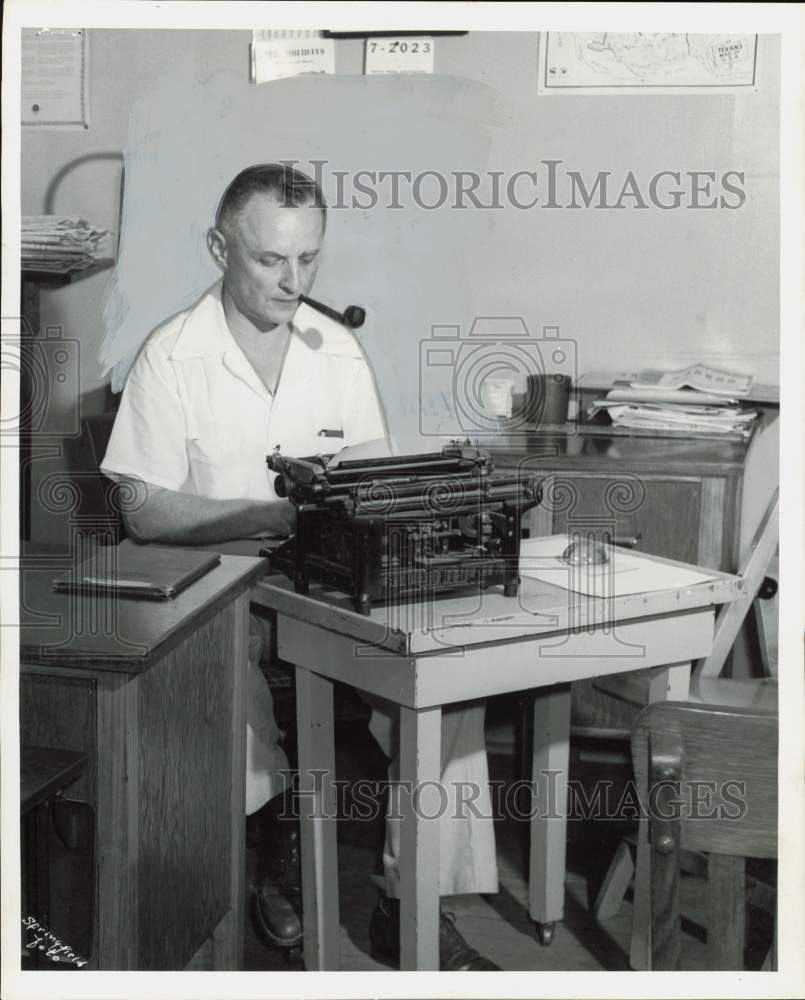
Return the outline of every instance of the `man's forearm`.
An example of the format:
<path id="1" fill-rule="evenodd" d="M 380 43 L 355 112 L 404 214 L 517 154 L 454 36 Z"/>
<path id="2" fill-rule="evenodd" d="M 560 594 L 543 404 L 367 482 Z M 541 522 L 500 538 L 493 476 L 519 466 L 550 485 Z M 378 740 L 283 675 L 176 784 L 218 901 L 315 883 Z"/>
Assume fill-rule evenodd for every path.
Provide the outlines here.
<path id="1" fill-rule="evenodd" d="M 215 500 L 148 486 L 145 502 L 137 509 L 124 513 L 124 521 L 129 534 L 138 542 L 192 545 L 210 545 L 238 538 L 248 538 L 261 533 L 287 535 L 293 531 L 294 509 L 288 501 L 259 502 L 243 499 Z"/>

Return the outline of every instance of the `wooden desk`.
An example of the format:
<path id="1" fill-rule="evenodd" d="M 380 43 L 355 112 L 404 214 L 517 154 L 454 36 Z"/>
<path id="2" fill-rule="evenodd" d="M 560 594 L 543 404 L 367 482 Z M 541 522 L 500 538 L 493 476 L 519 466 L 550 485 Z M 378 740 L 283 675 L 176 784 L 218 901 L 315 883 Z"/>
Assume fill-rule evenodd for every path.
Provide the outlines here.
<path id="1" fill-rule="evenodd" d="M 779 429 L 776 410 L 764 411 L 749 439 L 740 441 L 650 434 L 627 434 L 616 428 L 584 425 L 551 433 L 534 433 L 498 438 L 488 447 L 498 469 L 523 468 L 543 476 L 543 502 L 529 512 L 528 519 L 532 537 L 577 529 L 610 532 L 613 537 L 634 539 L 638 551 L 734 573 L 740 564 L 740 555 L 756 530 L 777 483 L 777 456 Z"/>
<path id="2" fill-rule="evenodd" d="M 73 787 L 73 795 L 90 803 L 96 812 L 96 894 L 93 967 L 105 970 L 179 970 L 191 964 L 223 969 L 239 969 L 242 960 L 245 863 L 245 672 L 247 661 L 249 588 L 265 572 L 266 560 L 223 555 L 222 563 L 170 602 L 57 595 L 50 584 L 62 567 L 21 570 L 20 742 L 87 753 L 88 769 Z"/>
<path id="3" fill-rule="evenodd" d="M 540 803 L 545 801 L 545 776 L 554 771 L 553 799 L 561 813 L 566 797 L 571 682 L 583 678 L 660 667 L 652 682 L 652 700 L 686 698 L 692 660 L 708 654 L 713 638 L 714 606 L 735 599 L 742 581 L 716 573 L 716 581 L 684 589 L 603 600 L 587 598 L 535 580 L 524 579 L 517 598 L 505 598 L 497 587 L 483 595 L 446 597 L 427 604 L 375 608 L 368 618 L 355 613 L 348 598 L 312 585 L 308 595 L 295 594 L 291 581 L 274 576 L 257 584 L 251 599 L 277 611 L 279 656 L 296 665 L 302 837 L 305 958 L 308 969 L 338 969 L 338 900 L 335 816 L 332 681 L 342 681 L 400 705 L 400 778 L 415 788 L 425 782 L 439 782 L 441 710 L 444 704 L 536 687 L 533 772 Z M 401 969 L 438 969 L 438 823 L 421 819 L 407 800 L 401 834 Z M 532 821 L 529 913 L 542 926 L 561 919 L 563 915 L 566 817 L 552 820 L 538 812 Z"/>

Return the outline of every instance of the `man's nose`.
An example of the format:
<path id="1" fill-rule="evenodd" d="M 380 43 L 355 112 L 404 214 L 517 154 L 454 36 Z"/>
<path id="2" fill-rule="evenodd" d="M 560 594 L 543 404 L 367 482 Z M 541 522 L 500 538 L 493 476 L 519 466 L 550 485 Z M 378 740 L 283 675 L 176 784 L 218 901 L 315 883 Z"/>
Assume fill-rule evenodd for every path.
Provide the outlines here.
<path id="1" fill-rule="evenodd" d="M 282 280 L 282 287 L 285 292 L 291 294 L 298 294 L 301 289 L 298 262 L 291 260 L 286 260 Z"/>

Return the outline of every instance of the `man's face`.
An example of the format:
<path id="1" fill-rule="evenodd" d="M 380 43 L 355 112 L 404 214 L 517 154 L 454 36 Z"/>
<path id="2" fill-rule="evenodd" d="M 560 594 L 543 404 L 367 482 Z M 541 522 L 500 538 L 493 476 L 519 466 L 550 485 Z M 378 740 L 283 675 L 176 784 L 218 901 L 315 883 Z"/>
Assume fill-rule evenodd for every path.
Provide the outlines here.
<path id="1" fill-rule="evenodd" d="M 228 228 L 225 237 L 224 283 L 226 292 L 240 313 L 262 332 L 292 320 L 298 306 L 300 295 L 308 294 L 316 276 L 324 233 L 324 219 L 322 210 L 315 206 L 283 207 L 269 194 L 254 194 Z"/>

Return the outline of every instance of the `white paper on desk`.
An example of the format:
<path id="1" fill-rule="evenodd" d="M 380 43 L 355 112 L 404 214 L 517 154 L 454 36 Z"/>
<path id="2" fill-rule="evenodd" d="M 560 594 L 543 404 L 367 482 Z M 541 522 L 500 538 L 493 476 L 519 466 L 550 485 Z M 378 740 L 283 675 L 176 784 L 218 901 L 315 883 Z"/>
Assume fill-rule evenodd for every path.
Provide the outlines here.
<path id="1" fill-rule="evenodd" d="M 522 540 L 520 547 L 520 576 L 527 578 L 536 579 L 567 590 L 591 596 L 606 598 L 689 587 L 712 580 L 714 576 L 702 571 L 657 562 L 645 556 L 637 555 L 615 546 L 608 546 L 609 562 L 597 565 L 571 566 L 560 557 L 572 540 L 566 533 L 541 538 Z"/>

